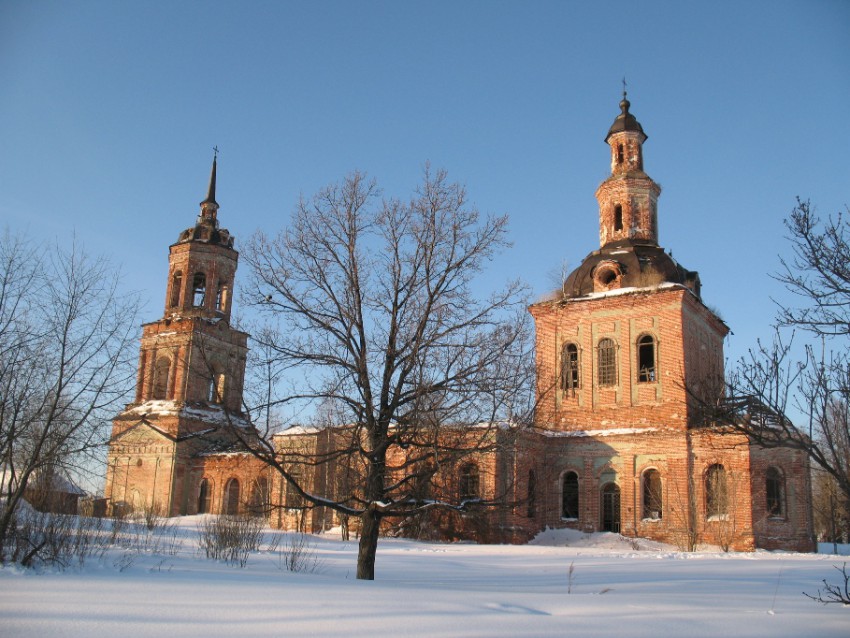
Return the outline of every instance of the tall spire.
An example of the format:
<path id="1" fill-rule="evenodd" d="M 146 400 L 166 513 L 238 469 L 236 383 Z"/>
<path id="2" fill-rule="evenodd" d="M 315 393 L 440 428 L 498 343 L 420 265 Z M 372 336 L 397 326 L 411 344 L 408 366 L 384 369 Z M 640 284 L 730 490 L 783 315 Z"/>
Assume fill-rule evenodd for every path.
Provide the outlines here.
<path id="1" fill-rule="evenodd" d="M 214 146 L 214 157 L 212 165 L 207 195 L 206 199 L 200 203 L 201 209 L 200 218 L 215 221 L 217 211 L 219 206 L 215 199 L 216 183 L 217 159 L 218 148 Z"/>

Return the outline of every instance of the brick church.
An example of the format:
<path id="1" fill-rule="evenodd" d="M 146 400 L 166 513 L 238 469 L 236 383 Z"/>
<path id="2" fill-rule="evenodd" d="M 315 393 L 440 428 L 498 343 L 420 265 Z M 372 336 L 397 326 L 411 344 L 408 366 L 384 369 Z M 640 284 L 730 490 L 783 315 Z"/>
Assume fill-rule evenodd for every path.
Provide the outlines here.
<path id="1" fill-rule="evenodd" d="M 758 548 L 812 551 L 813 541 L 809 463 L 804 453 L 789 449 L 763 449 L 723 427 L 704 424 L 693 398 L 723 377 L 725 323 L 702 302 L 699 275 L 678 264 L 658 243 L 658 185 L 644 171 L 643 145 L 648 139 L 624 95 L 618 114 L 604 139 L 610 149 L 611 174 L 595 191 L 599 206 L 599 246 L 569 275 L 557 296 L 529 307 L 535 323 L 539 403 L 534 427 L 522 432 L 509 449 L 480 455 L 442 478 L 442 489 L 476 490 L 483 499 L 508 491 L 507 505 L 449 519 L 452 536 L 499 542 L 522 542 L 547 527 L 611 532 L 669 542 L 687 550 L 703 542 L 741 550 Z M 251 426 L 241 410 L 248 335 L 229 325 L 237 258 L 233 237 L 218 224 L 215 159 L 208 192 L 194 226 L 183 231 L 171 247 L 163 318 L 143 326 L 135 400 L 115 418 L 108 456 L 106 496 L 115 511 L 152 508 L 172 516 L 202 513 L 267 515 L 274 526 L 319 531 L 341 524 L 338 514 L 324 507 L 307 507 L 276 474 L 234 443 L 233 427 L 251 437 Z M 334 448 L 334 428 L 285 432 L 274 438 L 275 449 L 320 452 Z M 336 485 L 341 466 L 326 465 L 305 480 L 308 487 Z"/>

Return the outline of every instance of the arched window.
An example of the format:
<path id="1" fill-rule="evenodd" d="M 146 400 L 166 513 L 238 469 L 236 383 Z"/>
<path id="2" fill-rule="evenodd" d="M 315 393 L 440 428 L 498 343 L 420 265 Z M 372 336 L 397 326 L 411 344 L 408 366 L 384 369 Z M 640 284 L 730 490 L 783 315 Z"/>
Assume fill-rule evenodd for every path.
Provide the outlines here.
<path id="1" fill-rule="evenodd" d="M 269 487 L 267 478 L 260 478 L 255 481 L 252 492 L 250 504 L 250 513 L 254 516 L 264 516 L 268 514 L 269 510 Z"/>
<path id="2" fill-rule="evenodd" d="M 206 277 L 204 273 L 198 271 L 193 278 L 193 307 L 202 307 L 205 305 L 206 287 Z"/>
<path id="3" fill-rule="evenodd" d="M 210 403 L 223 404 L 225 399 L 226 383 L 226 378 L 224 373 L 214 372 L 209 381 L 207 396 L 207 401 Z"/>
<path id="4" fill-rule="evenodd" d="M 527 518 L 533 518 L 536 514 L 536 475 L 533 469 L 531 469 L 528 474 L 527 489 Z"/>
<path id="5" fill-rule="evenodd" d="M 579 371 L 578 349 L 575 343 L 568 343 L 563 346 L 561 356 L 561 389 L 568 392 L 578 389 L 580 376 Z"/>
<path id="6" fill-rule="evenodd" d="M 638 382 L 643 383 L 655 382 L 657 378 L 656 373 L 656 353 L 655 340 L 652 335 L 644 335 L 639 338 L 637 343 L 638 357 Z"/>
<path id="7" fill-rule="evenodd" d="M 225 281 L 219 280 L 217 287 L 216 300 L 216 309 L 222 312 L 224 312 L 226 308 L 228 292 L 228 288 Z"/>
<path id="8" fill-rule="evenodd" d="M 197 510 L 198 514 L 210 513 L 211 497 L 211 490 L 209 481 L 205 478 L 203 478 L 200 483 L 199 488 Z"/>
<path id="9" fill-rule="evenodd" d="M 785 490 L 784 477 L 780 471 L 774 467 L 768 467 L 766 474 L 766 504 L 768 517 L 783 517 L 785 514 Z"/>
<path id="10" fill-rule="evenodd" d="M 614 386 L 617 382 L 616 357 L 616 347 L 614 341 L 609 338 L 604 338 L 599 341 L 598 346 L 598 384 L 601 386 Z"/>
<path id="11" fill-rule="evenodd" d="M 623 213 L 621 204 L 616 204 L 614 208 L 614 230 L 619 231 L 623 230 Z"/>
<path id="12" fill-rule="evenodd" d="M 225 489 L 223 503 L 223 514 L 231 515 L 235 515 L 239 513 L 240 497 L 240 487 L 239 482 L 235 477 L 228 480 Z"/>
<path id="13" fill-rule="evenodd" d="M 461 500 L 467 500 L 479 498 L 479 471 L 478 466 L 474 463 L 467 463 L 462 469 L 460 474 L 459 491 L 459 496 Z"/>
<path id="14" fill-rule="evenodd" d="M 624 161 L 624 148 L 623 144 L 618 144 L 617 147 L 617 164 L 622 164 Z"/>
<path id="15" fill-rule="evenodd" d="M 717 517 L 725 517 L 728 513 L 729 500 L 728 495 L 727 474 L 723 464 L 714 464 L 708 468 L 705 478 L 705 489 L 706 515 L 708 518 Z"/>
<path id="16" fill-rule="evenodd" d="M 170 368 L 171 363 L 168 357 L 163 356 L 157 359 L 154 368 L 152 398 L 156 400 L 163 400 L 167 398 L 167 394 Z"/>
<path id="17" fill-rule="evenodd" d="M 661 519 L 663 514 L 662 509 L 662 492 L 661 475 L 656 469 L 649 469 L 644 473 L 643 480 L 643 518 L 648 519 Z"/>
<path id="18" fill-rule="evenodd" d="M 180 298 L 182 290 L 182 273 L 179 271 L 174 274 L 172 280 L 170 307 L 177 307 L 180 302 Z"/>
<path id="19" fill-rule="evenodd" d="M 579 487 L 578 476 L 576 472 L 570 471 L 564 474 L 562 478 L 562 495 L 561 518 L 568 519 L 579 519 Z"/>

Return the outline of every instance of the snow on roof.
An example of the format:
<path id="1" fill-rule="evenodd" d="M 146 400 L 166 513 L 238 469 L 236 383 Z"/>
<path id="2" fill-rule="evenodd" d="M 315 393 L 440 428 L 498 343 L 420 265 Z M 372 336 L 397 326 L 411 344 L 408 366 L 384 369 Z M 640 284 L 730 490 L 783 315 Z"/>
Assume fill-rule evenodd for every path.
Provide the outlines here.
<path id="1" fill-rule="evenodd" d="M 570 300 L 576 300 L 597 299 L 616 296 L 668 289 L 683 289 L 687 290 L 687 288 L 681 284 L 672 282 L 664 282 L 659 284 L 645 287 L 626 287 L 612 290 L 588 293 L 588 294 L 573 298 Z"/>
<path id="2" fill-rule="evenodd" d="M 87 493 L 82 489 L 66 474 L 64 470 L 59 469 L 55 471 L 51 479 L 51 489 L 58 492 L 62 492 L 70 494 L 83 495 Z M 13 477 L 5 463 L 0 469 L 0 492 L 6 493 L 11 481 L 14 487 L 18 477 Z M 27 484 L 28 488 L 33 487 L 36 482 L 34 473 Z"/>
<path id="3" fill-rule="evenodd" d="M 329 429 L 337 429 L 352 428 L 356 426 L 350 422 L 343 424 L 330 424 L 294 425 L 287 429 L 275 435 L 278 436 L 294 436 L 301 435 L 316 434 Z M 495 421 L 491 422 L 481 422 L 473 424 L 457 423 L 459 424 L 441 424 L 440 427 L 446 429 L 508 429 L 512 427 L 512 424 L 506 421 Z M 394 428 L 397 424 L 394 423 L 389 427 Z"/>
<path id="4" fill-rule="evenodd" d="M 627 435 L 657 431 L 661 428 L 649 427 L 638 428 L 634 427 L 621 427 L 616 428 L 589 430 L 561 431 L 541 430 L 544 436 L 556 438 L 563 437 L 597 437 Z"/>
<path id="5" fill-rule="evenodd" d="M 240 427 L 246 427 L 250 424 L 245 418 L 228 412 L 220 405 L 190 405 L 179 401 L 159 400 L 148 400 L 125 411 L 126 414 L 132 414 L 142 416 L 181 416 L 224 425 L 232 423 Z"/>

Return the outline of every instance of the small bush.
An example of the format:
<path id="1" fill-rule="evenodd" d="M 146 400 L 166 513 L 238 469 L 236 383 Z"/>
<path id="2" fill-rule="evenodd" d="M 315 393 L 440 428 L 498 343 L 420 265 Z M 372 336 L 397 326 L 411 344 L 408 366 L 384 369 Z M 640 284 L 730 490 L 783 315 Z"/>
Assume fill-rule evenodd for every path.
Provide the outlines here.
<path id="1" fill-rule="evenodd" d="M 34 511 L 27 511 L 13 521 L 8 553 L 3 558 L 27 568 L 50 566 L 66 569 L 75 563 L 82 567 L 89 557 L 102 557 L 109 544 L 108 538 L 103 532 L 103 524 L 101 519 L 81 517 Z"/>
<path id="2" fill-rule="evenodd" d="M 850 606 L 850 574 L 847 570 L 847 563 L 844 563 L 840 569 L 837 565 L 833 566 L 841 575 L 841 580 L 836 584 L 831 584 L 825 579 L 822 581 L 824 586 L 823 589 L 818 589 L 817 595 L 813 595 L 803 592 L 805 596 L 823 604 L 840 604 L 846 607 Z"/>
<path id="3" fill-rule="evenodd" d="M 208 559 L 223 561 L 228 564 L 243 567 L 247 564 L 249 554 L 253 551 L 258 551 L 262 537 L 262 531 L 265 525 L 265 519 L 247 516 L 209 516 L 199 524 L 199 545 Z"/>
<path id="4" fill-rule="evenodd" d="M 303 533 L 289 534 L 283 542 L 278 553 L 278 567 L 283 570 L 293 572 L 300 572 L 313 573 L 321 570 L 322 564 L 308 535 Z"/>

